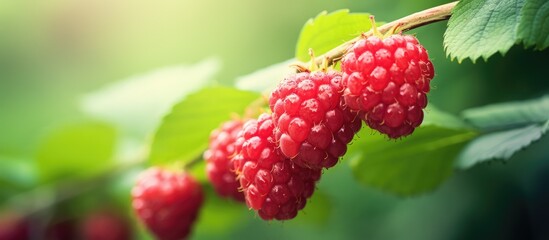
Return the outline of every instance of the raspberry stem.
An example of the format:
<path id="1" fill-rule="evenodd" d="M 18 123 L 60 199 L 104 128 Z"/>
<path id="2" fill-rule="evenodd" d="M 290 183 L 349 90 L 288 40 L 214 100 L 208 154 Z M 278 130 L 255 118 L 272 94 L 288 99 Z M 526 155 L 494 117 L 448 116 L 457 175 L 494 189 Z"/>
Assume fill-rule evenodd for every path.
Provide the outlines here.
<path id="1" fill-rule="evenodd" d="M 311 58 L 311 63 L 309 69 L 311 71 L 316 71 L 318 67 L 318 64 L 313 60 L 315 60 L 315 56 L 314 52 L 312 48 L 310 48 L 309 47 L 308 52 Z"/>
<path id="2" fill-rule="evenodd" d="M 197 164 L 203 161 L 204 161 L 203 154 L 204 151 L 202 151 L 199 155 L 195 156 L 192 160 L 188 162 L 183 165 L 183 170 L 188 171 L 189 171 Z"/>
<path id="3" fill-rule="evenodd" d="M 377 25 L 375 21 L 375 17 L 374 15 L 370 15 L 369 20 L 370 18 L 371 28 L 372 35 L 376 36 L 382 39 L 384 38 L 383 34 L 378 30 Z M 366 37 L 366 35 L 361 35 L 364 37 Z"/>
<path id="4" fill-rule="evenodd" d="M 317 64 L 321 64 L 324 59 L 328 59 L 330 64 L 332 65 L 341 58 L 346 51 L 357 41 L 364 37 L 372 36 L 376 30 L 381 33 L 386 33 L 396 27 L 403 32 L 433 23 L 449 19 L 452 14 L 453 9 L 457 3 L 457 1 L 455 1 L 418 12 L 412 14 L 378 27 L 374 27 L 369 31 L 359 36 L 336 47 L 324 54 L 315 58 L 314 62 Z"/>

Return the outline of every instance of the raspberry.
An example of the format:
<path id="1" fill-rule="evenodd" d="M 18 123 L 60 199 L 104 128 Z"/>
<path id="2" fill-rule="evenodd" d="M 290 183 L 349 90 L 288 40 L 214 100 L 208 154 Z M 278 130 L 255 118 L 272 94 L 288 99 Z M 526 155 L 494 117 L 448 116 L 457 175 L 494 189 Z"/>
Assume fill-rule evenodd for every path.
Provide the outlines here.
<path id="1" fill-rule="evenodd" d="M 131 231 L 128 222 L 123 218 L 119 215 L 113 213 L 113 212 L 102 210 L 93 213 L 87 216 L 81 224 L 81 231 L 84 239 L 93 240 L 127 240 L 132 239 L 131 235 Z"/>
<path id="2" fill-rule="evenodd" d="M 236 175 L 233 169 L 233 165 L 230 160 L 234 155 L 235 148 L 234 144 L 238 133 L 242 128 L 242 122 L 238 120 L 224 122 L 220 128 L 213 130 L 210 136 L 210 140 L 209 149 L 205 151 L 204 158 L 207 162 L 206 171 L 209 179 L 218 194 L 225 197 L 231 197 L 236 200 L 243 202 L 244 200 L 244 195 L 239 189 L 240 184 L 236 178 Z"/>
<path id="3" fill-rule="evenodd" d="M 77 219 L 64 216 L 60 216 L 56 217 L 49 222 L 46 228 L 45 235 L 45 239 L 66 240 L 71 240 L 77 238 L 77 231 L 76 227 Z"/>
<path id="4" fill-rule="evenodd" d="M 304 72 L 287 76 L 272 93 L 270 100 L 270 107 L 273 113 L 273 119 L 275 126 L 275 139 L 280 145 L 281 152 L 286 156 L 301 166 L 314 169 L 329 168 L 335 165 L 340 157 L 344 155 L 347 149 L 347 145 L 361 126 L 361 120 L 347 108 L 341 105 L 341 94 L 343 89 L 341 83 L 341 73 L 332 70 L 327 72 L 320 71 Z"/>
<path id="5" fill-rule="evenodd" d="M 395 34 L 383 39 L 373 36 L 357 41 L 349 50 L 342 60 L 344 95 L 345 102 L 351 109 L 360 111 L 360 116 L 368 126 L 392 138 L 397 138 L 411 134 L 423 121 L 423 110 L 427 104 L 426 94 L 430 91 L 430 82 L 434 75 L 433 65 L 429 59 L 427 52 L 414 36 Z"/>
<path id="6" fill-rule="evenodd" d="M 245 194 L 247 206 L 257 211 L 260 217 L 265 220 L 288 220 L 297 217 L 297 212 L 305 207 L 306 201 L 314 192 L 316 183 L 320 179 L 321 170 L 314 170 L 298 166 L 280 152 L 276 146 L 273 134 L 274 126 L 271 115 L 267 114 L 263 114 L 256 120 L 250 120 L 245 123 L 237 141 L 237 155 L 232 159 L 238 174 L 241 186 Z"/>
<path id="7" fill-rule="evenodd" d="M 30 221 L 22 216 L 16 213 L 12 212 L 5 212 L 0 214 L 0 240 L 30 239 Z"/>
<path id="8" fill-rule="evenodd" d="M 180 239 L 184 238 L 190 234 L 192 226 L 196 219 L 200 208 L 203 202 L 203 193 L 200 185 L 196 180 L 186 173 L 177 173 L 154 167 L 142 173 L 138 178 L 137 183 L 132 190 L 132 205 L 138 216 L 148 228 L 152 232 L 160 239 L 168 240 L 173 239 Z"/>

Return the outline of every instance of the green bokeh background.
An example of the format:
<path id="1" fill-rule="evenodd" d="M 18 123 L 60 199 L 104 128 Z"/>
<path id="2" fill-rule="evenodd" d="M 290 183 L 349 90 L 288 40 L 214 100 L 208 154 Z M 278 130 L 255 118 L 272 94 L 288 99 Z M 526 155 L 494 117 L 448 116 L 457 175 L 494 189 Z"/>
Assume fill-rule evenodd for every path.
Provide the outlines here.
<path id="1" fill-rule="evenodd" d="M 354 12 L 371 12 L 378 20 L 389 21 L 448 1 L 379 0 L 363 1 L 354 0 L 266 1 L 246 0 L 224 1 L 207 0 L 201 1 L 90 0 L 4 1 L 0 5 L 0 156 L 28 163 L 13 174 L 22 187 L 11 187 L 3 183 L 0 204 L 10 197 L 36 187 L 35 171 L 24 166 L 32 165 L 40 141 L 52 128 L 88 119 L 79 109 L 80 97 L 109 83 L 166 66 L 195 63 L 209 57 L 219 57 L 223 69 L 214 77 L 220 83 L 231 84 L 235 78 L 293 57 L 296 43 L 301 28 L 306 21 L 320 12 L 347 8 Z M 230 212 L 209 210 L 207 220 L 198 222 L 193 239 L 270 239 L 541 239 L 549 236 L 544 226 L 549 222 L 549 209 L 545 206 L 549 198 L 549 190 L 543 188 L 549 182 L 548 153 L 543 149 L 544 141 L 513 157 L 509 163 L 482 165 L 466 172 L 458 172 L 433 193 L 411 198 L 399 198 L 375 189 L 359 186 L 353 179 L 348 165 L 342 164 L 325 173 L 319 188 L 330 206 L 326 220 L 315 221 L 316 215 L 311 209 L 309 220 L 298 220 L 281 223 L 266 223 L 245 209 L 234 208 Z M 445 21 L 412 31 L 429 51 L 437 73 L 432 83 L 430 102 L 445 111 L 456 114 L 467 108 L 497 102 L 535 98 L 549 92 L 547 69 L 549 51 L 537 52 L 516 45 L 505 57 L 496 54 L 486 62 L 479 60 L 475 65 L 467 60 L 460 64 L 446 58 L 442 44 Z M 115 190 L 119 206 L 127 207 L 129 187 L 135 175 L 108 184 Z M 87 207 L 83 200 L 67 212 L 77 212 Z M 215 204 L 231 204 L 220 200 L 208 200 Z M 0 168 L 8 161 L 0 160 Z"/>

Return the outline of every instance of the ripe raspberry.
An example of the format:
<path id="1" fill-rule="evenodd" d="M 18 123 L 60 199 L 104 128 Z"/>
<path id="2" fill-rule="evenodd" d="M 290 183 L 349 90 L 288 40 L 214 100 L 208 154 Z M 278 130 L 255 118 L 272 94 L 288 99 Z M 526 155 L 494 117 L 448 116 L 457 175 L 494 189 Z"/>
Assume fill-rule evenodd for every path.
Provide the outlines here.
<path id="1" fill-rule="evenodd" d="M 232 162 L 230 160 L 234 155 L 235 148 L 234 144 L 238 133 L 242 128 L 242 122 L 238 120 L 234 120 L 223 123 L 220 128 L 216 129 L 211 132 L 209 149 L 205 151 L 204 158 L 207 162 L 206 171 L 209 179 L 218 194 L 225 197 L 231 197 L 238 201 L 244 202 L 244 195 L 239 189 L 240 185 L 236 177 Z"/>
<path id="2" fill-rule="evenodd" d="M 30 239 L 30 221 L 22 216 L 16 213 L 12 212 L 5 212 L 0 214 L 0 240 L 21 240 Z"/>
<path id="3" fill-rule="evenodd" d="M 47 224 L 45 234 L 45 239 L 52 240 L 71 240 L 77 238 L 77 228 L 76 230 L 77 219 L 71 217 L 63 216 L 56 216 Z"/>
<path id="4" fill-rule="evenodd" d="M 361 120 L 347 108 L 341 105 L 341 94 L 343 89 L 341 83 L 341 73 L 332 70 L 327 72 L 320 71 L 299 73 L 290 75 L 284 79 L 272 93 L 270 100 L 270 107 L 273 113 L 273 119 L 275 126 L 275 139 L 280 145 L 281 152 L 286 156 L 301 166 L 314 169 L 329 168 L 335 165 L 340 157 L 344 155 L 347 149 L 347 145 L 352 139 L 361 126 Z"/>
<path id="5" fill-rule="evenodd" d="M 121 216 L 110 211 L 101 210 L 93 213 L 87 216 L 81 224 L 81 229 L 82 239 L 93 240 L 127 240 L 132 239 L 130 227 L 128 222 Z"/>
<path id="6" fill-rule="evenodd" d="M 160 239 L 167 240 L 184 238 L 189 235 L 193 224 L 197 217 L 200 208 L 203 202 L 203 193 L 200 185 L 196 180 L 186 173 L 176 173 L 154 167 L 142 173 L 138 178 L 137 183 L 132 190 L 132 206 L 139 217 L 150 230 Z"/>
<path id="7" fill-rule="evenodd" d="M 289 159 L 283 156 L 276 146 L 273 134 L 274 126 L 271 115 L 267 114 L 263 114 L 256 120 L 250 120 L 245 123 L 237 141 L 237 154 L 233 159 L 239 178 L 241 186 L 244 191 L 247 205 L 251 208 L 257 211 L 260 217 L 265 220 L 277 219 L 278 220 L 287 220 L 295 218 L 298 211 L 304 208 L 307 199 L 311 196 L 314 191 L 316 183 L 320 178 L 321 170 L 313 170 L 301 167 L 295 164 Z"/>
<path id="8" fill-rule="evenodd" d="M 430 82 L 434 75 L 433 65 L 429 59 L 427 52 L 414 36 L 395 34 L 383 39 L 373 36 L 357 41 L 349 50 L 342 60 L 344 95 L 345 102 L 351 109 L 361 111 L 360 117 L 371 127 L 387 135 L 391 138 L 397 138 L 411 134 L 423 121 L 423 110 L 427 104 L 426 94 L 430 91 Z"/>

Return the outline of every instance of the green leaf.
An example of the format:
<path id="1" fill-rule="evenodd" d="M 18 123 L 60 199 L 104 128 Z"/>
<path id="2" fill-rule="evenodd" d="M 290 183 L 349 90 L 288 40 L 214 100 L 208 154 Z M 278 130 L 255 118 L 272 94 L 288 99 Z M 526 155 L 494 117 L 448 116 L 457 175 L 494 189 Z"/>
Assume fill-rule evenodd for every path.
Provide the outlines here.
<path id="1" fill-rule="evenodd" d="M 494 104 L 476 108 L 465 110 L 463 113 L 465 120 L 477 127 L 483 129 L 506 128 L 516 126 L 522 126 L 534 123 L 542 123 L 549 120 L 549 95 L 537 99 L 524 101 L 522 101 Z"/>
<path id="2" fill-rule="evenodd" d="M 549 45 L 549 1 L 545 0 L 526 0 L 526 1 L 522 10 L 522 17 L 519 26 L 518 30 L 518 34 L 521 39 L 526 46 L 535 46 L 536 49 L 541 50 L 547 48 Z"/>
<path id="3" fill-rule="evenodd" d="M 360 138 L 356 139 L 349 148 L 348 154 L 352 156 L 350 163 L 355 177 L 361 184 L 381 189 L 385 191 L 404 196 L 414 195 L 431 191 L 451 175 L 455 159 L 464 145 L 477 134 L 464 126 L 466 125 L 450 115 L 440 112 L 434 108 L 430 108 L 426 113 L 426 119 L 423 125 L 411 135 L 400 140 L 390 141 L 384 136 L 378 134 L 372 135 L 367 135 L 368 130 L 359 132 Z"/>
<path id="4" fill-rule="evenodd" d="M 460 63 L 463 59 L 470 58 L 474 63 L 480 56 L 486 60 L 492 55 L 498 52 L 505 54 L 517 41 L 517 30 L 520 21 L 521 15 L 520 15 L 524 0 L 461 0 L 453 10 L 453 14 L 448 23 L 448 27 L 444 36 L 444 44 L 447 54 L 452 59 L 456 58 Z"/>
<path id="5" fill-rule="evenodd" d="M 181 65 L 164 67 L 119 81 L 84 96 L 81 102 L 81 109 L 86 113 L 96 118 L 114 124 L 124 132 L 142 138 L 155 130 L 163 117 L 170 111 L 171 107 L 187 95 L 211 83 L 211 78 L 222 68 L 219 59 L 211 58 L 192 65 Z"/>
<path id="6" fill-rule="evenodd" d="M 189 161 L 198 156 L 206 149 L 210 132 L 217 127 L 223 122 L 229 120 L 232 113 L 242 113 L 249 104 L 260 96 L 259 94 L 225 87 L 214 87 L 204 89 L 189 96 L 181 102 L 177 104 L 167 116 L 163 120 L 154 137 L 150 155 L 150 160 L 152 164 L 163 164 L 178 160 L 185 162 Z"/>
<path id="7" fill-rule="evenodd" d="M 65 178 L 87 177 L 105 170 L 113 164 L 112 158 L 114 153 L 116 140 L 116 133 L 114 128 L 103 123 L 95 122 L 84 123 L 68 126 L 58 129 L 45 138 L 39 147 L 37 157 L 37 165 L 40 178 L 44 181 L 50 181 Z"/>
<path id="8" fill-rule="evenodd" d="M 35 171 L 34 162 L 29 159 L 19 157 L 7 156 L 0 156 L 0 186 L 7 187 L 5 186 L 22 187 L 26 187 L 30 186 L 35 183 Z"/>
<path id="9" fill-rule="evenodd" d="M 547 129 L 547 123 L 545 127 L 535 124 L 523 128 L 515 129 L 487 134 L 475 139 L 467 145 L 458 158 L 456 166 L 461 169 L 468 169 L 476 164 L 496 159 L 507 160 L 514 154 L 520 150 L 525 148 L 541 138 L 545 133 Z"/>
<path id="10" fill-rule="evenodd" d="M 341 44 L 356 37 L 362 33 L 369 30 L 371 26 L 369 18 L 370 14 L 364 13 L 349 13 L 349 9 L 343 9 L 328 14 L 326 11 L 320 13 L 313 19 L 309 19 L 305 24 L 301 31 L 296 48 L 296 59 L 305 62 L 310 61 L 309 48 L 313 49 L 316 55 L 320 55 Z"/>

